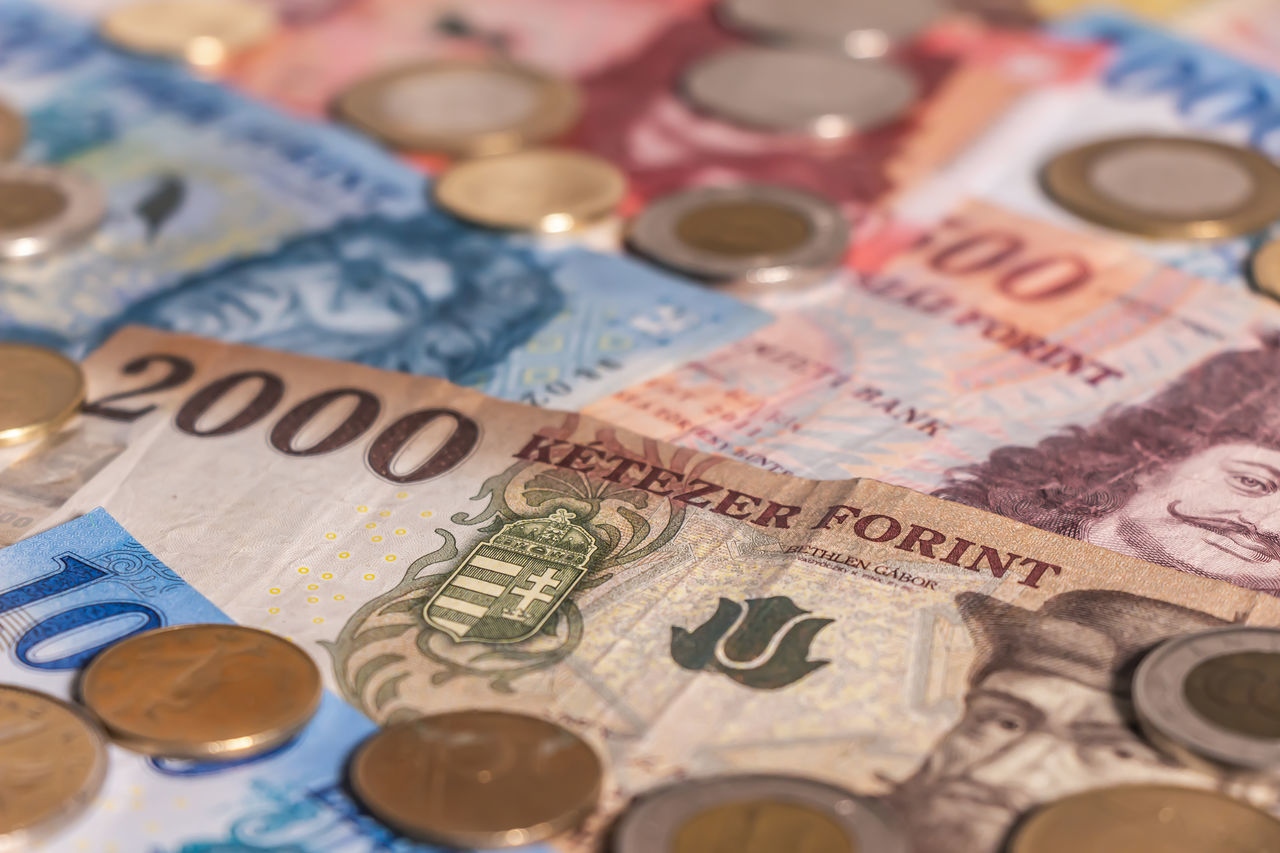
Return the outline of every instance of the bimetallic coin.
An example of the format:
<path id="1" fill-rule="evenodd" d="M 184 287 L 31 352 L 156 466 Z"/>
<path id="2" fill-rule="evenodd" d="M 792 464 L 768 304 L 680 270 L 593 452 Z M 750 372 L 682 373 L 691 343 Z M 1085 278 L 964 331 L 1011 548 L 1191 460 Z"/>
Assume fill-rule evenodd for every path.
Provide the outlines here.
<path id="1" fill-rule="evenodd" d="M 85 381 L 79 365 L 56 352 L 42 347 L 15 343 L 0 343 L 0 447 L 34 441 L 55 430 L 74 415 L 83 401 L 85 394 Z"/>
<path id="2" fill-rule="evenodd" d="M 1113 138 L 1077 147 L 1055 157 L 1043 170 L 1042 183 L 1047 194 L 1068 211 L 1098 225 L 1151 238 L 1175 240 L 1211 240 L 1255 231 L 1280 217 L 1280 169 L 1261 153 L 1247 148 L 1201 139 L 1166 136 L 1134 136 Z"/>
<path id="3" fill-rule="evenodd" d="M 1149 739 L 1171 754 L 1187 762 L 1240 769 L 1280 771 L 1280 629 L 1238 627 L 1208 631 L 1167 640 L 1145 657 L 1133 676 L 1133 699 L 1138 718 Z"/>
<path id="4" fill-rule="evenodd" d="M 467 156 L 503 153 L 549 141 L 569 128 L 580 114 L 581 98 L 574 85 L 523 65 L 506 62 L 458 61 L 428 61 L 397 67 L 359 81 L 339 95 L 333 104 L 336 117 L 396 148 L 417 152 Z"/>
<path id="5" fill-rule="evenodd" d="M 47 695 L 16 686 L 0 685 L 0 851 L 25 850 L 37 839 L 56 831 L 90 803 L 102 785 L 108 762 L 105 737 L 93 720 L 78 708 Z"/>
<path id="6" fill-rule="evenodd" d="M 351 784 L 358 798 L 382 821 L 409 837 L 464 848 L 492 848 L 516 846 L 543 840 L 575 828 L 596 807 L 603 776 L 601 761 L 589 745 L 565 728 L 535 717 L 495 711 L 466 711 L 434 715 L 389 726 L 374 735 L 358 748 L 351 764 Z"/>
<path id="7" fill-rule="evenodd" d="M 265 753 L 288 741 L 304 728 L 318 708 L 322 693 L 320 674 L 309 656 L 294 644 L 263 631 L 233 625 L 195 624 L 154 630 L 132 636 L 97 655 L 85 670 L 81 684 L 82 701 L 100 718 L 112 737 L 121 745 L 144 754 L 196 760 L 231 760 Z"/>
<path id="8" fill-rule="evenodd" d="M 940 17 L 944 11 L 938 0 L 762 0 L 720 0 L 717 9 L 719 16 L 728 26 L 754 38 L 781 45 L 810 46 L 838 51 L 855 58 L 871 58 L 883 55 L 893 46 L 913 37 Z"/>
<path id="9" fill-rule="evenodd" d="M 802 133 L 824 139 L 834 139 L 883 126 L 902 116 L 916 101 L 920 88 L 911 73 L 897 65 L 883 60 L 854 60 L 830 54 L 759 47 L 734 47 L 714 53 L 692 65 L 682 77 L 682 94 L 697 108 L 728 122 L 768 131 Z"/>
<path id="10" fill-rule="evenodd" d="M 800 853 L 907 853 L 909 848 L 904 834 L 870 801 L 834 786 L 800 777 L 762 775 L 714 777 L 677 784 L 642 797 L 620 818 L 615 835 L 614 853 L 773 853 L 784 850 Z"/>
<path id="11" fill-rule="evenodd" d="M 24 117 L 13 108 L 0 101 L 0 161 L 7 161 L 16 156 L 23 146 L 26 136 L 26 127 Z"/>
<path id="12" fill-rule="evenodd" d="M 276 13 L 265 3 L 248 0 L 137 0 L 106 13 L 101 25 L 102 36 L 122 47 L 136 52 L 182 59 L 195 67 L 217 67 L 235 55 L 266 40 L 276 31 L 278 24 Z"/>
<path id="13" fill-rule="evenodd" d="M 489 227 L 560 233 L 590 225 L 613 213 L 625 194 L 626 182 L 622 172 L 606 160 L 578 151 L 555 149 L 537 149 L 461 162 L 446 171 L 435 184 L 435 197 L 441 205 L 460 218 Z"/>
<path id="14" fill-rule="evenodd" d="M 1280 239 L 1272 239 L 1257 250 L 1252 257 L 1250 264 L 1251 279 L 1258 290 L 1274 299 L 1280 300 Z"/>
<path id="15" fill-rule="evenodd" d="M 106 212 L 105 201 L 99 189 L 87 179 L 67 170 L 52 167 L 7 164 L 0 166 L 0 258 L 14 259 L 27 258 L 68 247 L 86 238 L 98 227 Z"/>
<path id="16" fill-rule="evenodd" d="M 803 191 L 774 185 L 743 185 L 693 189 L 661 198 L 648 206 L 632 223 L 627 239 L 632 249 L 662 265 L 705 279 L 742 282 L 761 287 L 793 285 L 825 275 L 841 262 L 848 243 L 850 226 L 838 207 L 823 198 Z"/>
<path id="17" fill-rule="evenodd" d="M 1128 853 L 1148 851 L 1163 853 L 1208 853 L 1212 851 L 1280 851 L 1280 821 L 1248 804 L 1215 792 L 1160 785 L 1128 785 L 1093 790 L 1065 798 L 1037 810 L 1014 831 L 1006 853 Z"/>

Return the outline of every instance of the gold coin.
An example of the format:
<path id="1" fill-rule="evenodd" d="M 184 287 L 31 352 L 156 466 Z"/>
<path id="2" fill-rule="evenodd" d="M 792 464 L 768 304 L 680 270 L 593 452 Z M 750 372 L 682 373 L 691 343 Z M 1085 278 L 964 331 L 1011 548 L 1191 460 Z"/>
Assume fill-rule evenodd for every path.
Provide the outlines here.
<path id="1" fill-rule="evenodd" d="M 581 97 L 575 85 L 516 63 L 492 61 L 426 61 L 400 66 L 359 81 L 336 97 L 333 108 L 336 117 L 393 147 L 407 151 L 465 156 L 505 153 L 551 140 L 569 128 L 581 112 Z"/>
<path id="2" fill-rule="evenodd" d="M 440 714 L 392 725 L 373 735 L 358 748 L 351 765 L 351 784 L 356 794 L 375 816 L 401 833 L 414 838 L 464 848 L 491 848 L 517 846 L 546 839 L 576 827 L 595 807 L 600 791 L 603 771 L 600 759 L 589 745 L 565 728 L 535 717 L 496 711 L 466 711 Z"/>
<path id="3" fill-rule="evenodd" d="M 239 52 L 263 42 L 277 30 L 278 22 L 275 12 L 267 4 L 250 0 L 135 0 L 108 13 L 101 23 L 102 36 L 124 48 L 141 53 L 177 58 L 199 67 L 217 67 Z"/>
<path id="4" fill-rule="evenodd" d="M 774 853 L 783 849 L 795 853 L 858 853 L 858 846 L 841 825 L 820 810 L 802 804 L 780 801 L 757 800 L 729 803 L 708 809 L 691 817 L 676 830 L 670 853 Z"/>
<path id="5" fill-rule="evenodd" d="M 1044 189 L 1055 202 L 1071 212 L 1098 225 L 1151 238 L 1175 240 L 1213 240 L 1255 231 L 1280 217 L 1280 169 L 1265 156 L 1251 149 L 1202 139 L 1166 136 L 1134 136 L 1108 139 L 1069 150 L 1050 161 L 1041 174 Z"/>
<path id="6" fill-rule="evenodd" d="M 85 384 L 81 367 L 55 351 L 31 345 L 12 343 L 0 343 L 0 446 L 13 445 L 35 440 L 53 431 L 75 414 L 84 399 Z"/>
<path id="7" fill-rule="evenodd" d="M 308 655 L 292 643 L 267 632 L 234 625 L 198 624 L 176 626 L 137 634 L 105 650 L 86 667 L 81 686 L 82 698 L 120 745 L 145 754 L 197 760 L 228 760 L 266 753 L 297 735 L 315 714 L 323 693 L 319 671 Z"/>
<path id="8" fill-rule="evenodd" d="M 0 685 L 0 849 L 25 849 L 25 845 L 55 829 L 85 808 L 99 791 L 106 772 L 107 756 L 105 736 L 84 711 L 45 694 L 12 685 Z"/>
<path id="9" fill-rule="evenodd" d="M 615 211 L 625 193 L 626 181 L 619 169 L 601 158 L 581 152 L 562 149 L 536 149 L 462 162 L 448 169 L 435 184 L 435 197 L 440 204 L 459 218 L 490 227 L 561 233 L 594 223 Z"/>
<path id="10" fill-rule="evenodd" d="M 16 156 L 24 144 L 26 135 L 26 124 L 22 115 L 4 102 L 0 102 L 0 162 L 10 160 Z"/>
<path id="11" fill-rule="evenodd" d="M 1214 792 L 1160 785 L 1128 785 L 1094 790 L 1064 798 L 1037 811 L 1017 828 L 1008 847 L 1008 853 L 1132 853 L 1136 851 L 1159 851 L 1163 853 L 1207 853 L 1211 851 L 1280 851 L 1280 821 L 1251 805 Z"/>
<path id="12" fill-rule="evenodd" d="M 791 252 L 803 247 L 812 236 L 813 230 L 808 220 L 800 211 L 762 199 L 743 198 L 707 204 L 689 211 L 676 222 L 675 235 L 689 245 L 701 250 L 732 257 L 753 257 L 758 255 Z"/>
<path id="13" fill-rule="evenodd" d="M 1275 299 L 1280 299 L 1280 239 L 1274 239 L 1261 246 L 1254 254 L 1250 263 L 1251 277 L 1258 290 Z"/>

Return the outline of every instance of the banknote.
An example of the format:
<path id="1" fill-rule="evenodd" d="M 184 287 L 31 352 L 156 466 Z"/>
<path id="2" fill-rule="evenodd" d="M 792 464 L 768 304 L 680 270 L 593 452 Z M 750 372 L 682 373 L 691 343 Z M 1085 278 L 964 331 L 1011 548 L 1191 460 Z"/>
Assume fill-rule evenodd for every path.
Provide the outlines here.
<path id="1" fill-rule="evenodd" d="M 370 819 L 344 794 L 341 782 L 346 753 L 374 730 L 373 723 L 332 694 L 326 694 L 315 718 L 299 737 L 265 756 L 226 764 L 208 764 L 149 757 L 110 746 L 105 786 L 85 814 L 29 850 L 56 851 L 149 851 L 153 853 L 211 853 L 217 851 L 287 851 L 291 853 L 360 853 L 433 850 L 400 839 Z M 0 551 L 0 681 L 74 701 L 76 673 L 101 649 L 138 632 L 175 624 L 228 622 L 225 615 L 123 529 L 105 510 L 97 510 Z M 0 794 L 8 784 L 23 784 L 6 772 L 0 775 Z M 41 768 L 24 766 L 27 775 Z"/>
<path id="2" fill-rule="evenodd" d="M 848 204 L 852 216 L 896 194 L 947 161 L 1026 90 L 1069 81 L 1092 66 L 1093 47 L 1056 41 L 1030 31 L 996 29 L 967 16 L 953 17 L 897 58 L 920 85 L 921 100 L 908 114 L 888 127 L 837 142 L 749 131 L 696 112 L 677 94 L 679 76 L 697 59 L 742 42 L 718 23 L 708 0 L 478 0 L 464 6 L 445 0 L 354 0 L 343 12 L 291 29 L 229 68 L 227 80 L 259 97 L 305 115 L 324 115 L 336 92 L 365 75 L 401 61 L 431 57 L 510 57 L 575 80 L 585 92 L 585 114 L 568 141 L 608 158 L 627 173 L 638 201 L 703 183 L 742 180 L 778 182 L 818 191 Z M 414 158 L 423 168 L 439 169 L 442 160 Z"/>
<path id="3" fill-rule="evenodd" d="M 1135 736 L 1120 675 L 1141 651 L 1165 636 L 1226 623 L 1280 624 L 1280 598 L 1150 564 L 954 503 L 872 480 L 814 481 L 780 474 L 637 435 L 586 416 L 504 403 L 438 380 L 135 328 L 117 334 L 85 362 L 94 401 L 69 440 L 120 441 L 125 448 L 61 509 L 59 519 L 102 505 L 233 619 L 291 636 L 317 658 L 332 688 L 378 723 L 454 708 L 510 708 L 545 716 L 584 734 L 609 761 L 607 792 L 599 815 L 564 849 L 597 849 L 600 833 L 629 797 L 668 780 L 721 772 L 771 770 L 831 780 L 873 797 L 898 814 L 920 853 L 995 853 L 1007 828 L 1029 807 L 1086 787 L 1143 780 L 1222 788 L 1238 781 L 1173 765 Z"/>
<path id="4" fill-rule="evenodd" d="M 17 0 L 0 5 L 0 94 L 25 110 L 31 132 L 24 156 L 76 168 L 103 186 L 111 209 L 104 226 L 85 247 L 0 270 L 0 336 L 48 343 L 79 358 L 121 324 L 137 323 L 451 378 L 506 397 L 577 404 L 694 350 L 731 340 L 759 324 L 762 314 L 714 291 L 697 288 L 636 263 L 574 247 L 549 247 L 465 226 L 431 206 L 422 177 L 354 135 L 288 116 L 165 64 L 130 57 L 101 43 L 91 27 Z"/>
<path id="5" fill-rule="evenodd" d="M 1280 20 L 1276 19 L 1274 7 L 1263 0 L 1214 0 L 1214 2 L 1197 5 L 1178 16 L 1173 23 L 1174 27 L 1190 37 L 1242 58 L 1254 64 L 1280 72 Z"/>
<path id="6" fill-rule="evenodd" d="M 1161 263 L 1105 235 L 1059 227 L 974 201 L 923 234 L 890 227 L 855 246 L 855 268 L 805 305 L 779 313 L 777 322 L 722 351 L 588 406 L 586 413 L 700 451 L 724 453 L 771 470 L 822 478 L 873 476 L 951 498 L 1147 560 L 1280 593 L 1280 509 L 1273 496 L 1280 488 L 1275 382 L 1280 370 L 1280 308 Z M 1236 545 L 1218 548 L 1210 529 L 1233 536 Z"/>
<path id="7" fill-rule="evenodd" d="M 1040 173 L 1047 161 L 1062 150 L 1110 136 L 1134 134 L 1168 134 L 1215 139 L 1255 148 L 1272 158 L 1280 153 L 1274 131 L 1280 111 L 1280 74 L 1128 18 L 1108 13 L 1094 13 L 1057 22 L 1052 30 L 1061 37 L 1107 48 L 1095 72 L 1070 86 L 1047 87 L 1027 95 L 1003 115 L 999 124 L 929 181 L 903 199 L 896 212 L 911 222 L 937 221 L 972 196 L 1058 225 L 1099 233 L 1190 273 L 1241 288 L 1248 286 L 1245 264 L 1256 247 L 1280 230 L 1280 222 L 1262 232 L 1212 242 L 1148 241 L 1102 230 L 1075 217 L 1053 203 L 1041 188 Z"/>

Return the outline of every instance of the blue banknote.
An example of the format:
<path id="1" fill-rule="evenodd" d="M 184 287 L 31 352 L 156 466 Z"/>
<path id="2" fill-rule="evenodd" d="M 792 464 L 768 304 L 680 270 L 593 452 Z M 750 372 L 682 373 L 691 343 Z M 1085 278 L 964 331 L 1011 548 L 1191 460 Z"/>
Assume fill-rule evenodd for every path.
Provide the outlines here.
<path id="1" fill-rule="evenodd" d="M 45 343 L 80 358 L 121 325 L 135 323 L 447 378 L 508 398 L 564 406 L 578 405 L 744 335 L 767 319 L 759 310 L 627 259 L 576 248 L 555 250 L 518 237 L 466 226 L 432 205 L 425 179 L 370 143 L 340 128 L 291 117 L 160 61 L 130 56 L 105 45 L 91 28 L 21 0 L 0 2 L 0 97 L 22 109 L 30 128 L 23 159 L 67 165 L 91 177 L 105 190 L 110 211 L 102 228 L 85 245 L 43 259 L 0 265 L 0 337 Z"/>
<path id="2" fill-rule="evenodd" d="M 152 759 L 111 746 L 106 784 L 91 807 L 34 849 L 144 853 L 393 853 L 438 850 L 399 838 L 377 823 L 343 792 L 342 772 L 350 750 L 374 730 L 372 722 L 328 692 L 317 715 L 301 736 L 266 756 L 233 764 L 219 765 Z M 143 547 L 104 510 L 98 510 L 0 551 L 0 682 L 20 685 L 71 701 L 76 673 L 97 651 L 134 633 L 171 624 L 229 622 L 225 615 Z M 523 853 L 541 853 L 545 848 L 528 846 Z"/>

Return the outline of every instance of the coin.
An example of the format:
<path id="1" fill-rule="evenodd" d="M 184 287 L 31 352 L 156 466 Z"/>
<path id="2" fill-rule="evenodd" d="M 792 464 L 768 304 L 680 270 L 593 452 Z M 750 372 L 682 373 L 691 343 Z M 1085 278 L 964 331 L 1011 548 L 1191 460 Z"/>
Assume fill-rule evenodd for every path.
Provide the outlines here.
<path id="1" fill-rule="evenodd" d="M 1006 853 L 1131 853 L 1135 851 L 1158 851 L 1162 853 L 1207 853 L 1211 851 L 1280 851 L 1280 821 L 1247 804 L 1215 792 L 1160 785 L 1128 785 L 1091 790 L 1061 799 L 1035 812 L 1015 830 Z"/>
<path id="2" fill-rule="evenodd" d="M 1144 658 L 1133 678 L 1133 699 L 1138 718 L 1149 739 L 1171 754 L 1187 762 L 1254 770 L 1280 771 L 1280 630 L 1249 627 L 1233 627 L 1192 634 L 1166 641 Z"/>
<path id="3" fill-rule="evenodd" d="M 24 144 L 26 135 L 26 128 L 25 121 L 22 115 L 4 102 L 0 102 L 0 161 L 7 161 L 16 156 Z"/>
<path id="4" fill-rule="evenodd" d="M 99 717 L 113 738 L 121 745 L 144 754 L 196 760 L 229 760 L 262 754 L 288 741 L 304 728 L 318 708 L 322 693 L 320 674 L 309 656 L 294 644 L 264 631 L 225 624 L 192 624 L 139 633 L 111 647 L 93 659 L 84 672 L 80 690 L 84 703 Z"/>
<path id="5" fill-rule="evenodd" d="M 736 186 L 699 188 L 666 196 L 650 204 L 632 223 L 627 240 L 633 250 L 661 264 L 703 279 L 741 281 L 757 286 L 791 285 L 824 275 L 841 262 L 848 243 L 850 226 L 838 207 L 823 198 L 804 191 L 774 185 L 752 184 Z"/>
<path id="6" fill-rule="evenodd" d="M 134 0 L 107 13 L 102 21 L 101 30 L 104 37 L 122 47 L 136 52 L 177 58 L 199 67 L 217 67 L 236 54 L 267 40 L 276 30 L 279 24 L 274 10 L 266 4 L 252 0 Z"/>
<path id="7" fill-rule="evenodd" d="M 35 440 L 55 430 L 74 415 L 85 398 L 85 385 L 80 366 L 53 350 L 19 343 L 0 343 L 0 446 L 8 446 Z"/>
<path id="8" fill-rule="evenodd" d="M 1233 236 L 1257 230 L 1280 217 L 1280 169 L 1265 156 L 1251 149 L 1203 139 L 1166 136 L 1132 136 L 1107 139 L 1068 150 L 1051 160 L 1042 172 L 1043 188 L 1056 203 L 1083 219 L 1109 228 L 1158 239 L 1207 240 Z"/>
<path id="9" fill-rule="evenodd" d="M 38 838 L 58 829 L 90 803 L 102 785 L 108 761 L 105 739 L 100 729 L 84 711 L 53 697 L 14 685 L 0 685 L 0 850 L 22 850 Z"/>
<path id="10" fill-rule="evenodd" d="M 856 60 L 824 53 L 747 46 L 724 49 L 693 64 L 682 77 L 681 93 L 697 108 L 729 122 L 768 131 L 805 133 L 822 139 L 834 139 L 882 126 L 900 117 L 915 101 L 920 90 L 914 77 L 903 67 L 879 59 Z"/>
<path id="11" fill-rule="evenodd" d="M 464 711 L 434 715 L 389 726 L 374 735 L 358 748 L 351 765 L 351 784 L 359 799 L 381 820 L 404 835 L 463 848 L 490 848 L 516 846 L 546 839 L 575 827 L 594 809 L 599 796 L 603 773 L 600 759 L 589 745 L 565 728 L 535 717 L 497 711 Z"/>
<path id="12" fill-rule="evenodd" d="M 435 197 L 440 204 L 460 218 L 489 227 L 530 230 L 551 233 L 565 232 L 596 222 L 614 212 L 624 196 L 627 183 L 620 170 L 607 161 L 593 155 L 565 149 L 536 149 L 461 162 L 447 170 L 435 184 Z"/>
<path id="13" fill-rule="evenodd" d="M 1263 245 L 1254 253 L 1250 262 L 1250 271 L 1252 280 L 1256 288 L 1261 292 L 1275 299 L 1280 300 L 1280 239 L 1273 239 Z"/>
<path id="14" fill-rule="evenodd" d="M 784 849 L 798 853 L 908 853 L 906 838 L 873 803 L 836 786 L 798 777 L 759 774 L 715 777 L 684 782 L 650 793 L 634 803 L 618 822 L 613 853 L 770 853 Z"/>
<path id="15" fill-rule="evenodd" d="M 402 66 L 362 79 L 341 93 L 333 103 L 336 117 L 396 148 L 411 151 L 466 156 L 503 153 L 547 141 L 564 132 L 578 118 L 582 97 L 572 84 L 525 66 L 509 62 L 457 61 L 425 61 Z"/>
<path id="16" fill-rule="evenodd" d="M 729 26 L 757 39 L 784 45 L 804 45 L 840 51 L 853 58 L 869 58 L 883 55 L 894 45 L 911 38 L 941 16 L 943 8 L 936 0 L 802 0 L 720 0 L 717 9 L 720 18 Z"/>
<path id="17" fill-rule="evenodd" d="M 96 229 L 105 215 L 105 200 L 96 186 L 87 179 L 69 170 L 51 167 L 5 164 L 0 166 L 0 258 L 16 259 L 32 257 L 69 246 L 86 238 Z"/>

